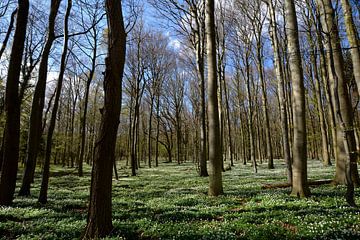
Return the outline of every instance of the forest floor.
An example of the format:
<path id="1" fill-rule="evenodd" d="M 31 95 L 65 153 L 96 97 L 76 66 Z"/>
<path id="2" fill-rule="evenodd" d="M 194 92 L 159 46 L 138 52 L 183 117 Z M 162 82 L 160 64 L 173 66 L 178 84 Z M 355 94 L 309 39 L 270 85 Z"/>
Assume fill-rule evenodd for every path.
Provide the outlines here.
<path id="1" fill-rule="evenodd" d="M 265 163 L 259 166 L 259 174 L 254 174 L 250 165 L 237 164 L 223 175 L 225 196 L 210 197 L 206 195 L 208 187 L 208 178 L 199 178 L 193 163 L 185 163 L 179 166 L 174 163 L 161 163 L 158 168 L 141 168 L 137 177 L 124 177 L 113 181 L 113 222 L 114 228 L 111 239 L 360 239 L 360 210 L 347 207 L 344 198 L 345 188 L 324 185 L 311 188 L 312 197 L 305 199 L 299 199 L 289 196 L 289 188 L 281 189 L 260 189 L 264 183 L 277 183 L 285 181 L 285 165 L 280 161 L 275 161 L 275 170 L 268 170 Z M 60 167 L 53 167 L 49 191 L 49 203 L 43 206 L 37 203 L 41 174 L 37 174 L 32 192 L 33 196 L 29 198 L 16 197 L 13 207 L 0 208 L 0 239 L 79 239 L 86 224 L 87 208 L 90 180 L 90 167 L 85 167 L 86 172 L 85 177 L 79 178 L 73 169 L 64 169 Z M 334 167 L 323 167 L 319 161 L 309 160 L 309 179 L 331 179 L 334 174 Z M 357 202 L 360 206 L 360 189 L 356 190 Z M 122 168 L 118 174 L 123 176 L 128 174 L 126 169 Z"/>

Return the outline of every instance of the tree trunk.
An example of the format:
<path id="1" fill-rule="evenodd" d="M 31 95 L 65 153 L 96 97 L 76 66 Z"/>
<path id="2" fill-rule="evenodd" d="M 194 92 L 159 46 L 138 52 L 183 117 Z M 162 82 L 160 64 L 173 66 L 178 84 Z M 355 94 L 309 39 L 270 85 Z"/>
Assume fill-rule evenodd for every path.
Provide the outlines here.
<path id="1" fill-rule="evenodd" d="M 4 39 L 0 50 L 0 60 L 5 50 L 9 39 L 14 25 L 15 19 L 15 17 L 17 13 L 18 9 L 16 9 L 12 12 L 9 25 Z"/>
<path id="2" fill-rule="evenodd" d="M 86 134 L 87 117 L 88 105 L 89 94 L 90 86 L 94 76 L 96 66 L 97 50 L 97 32 L 98 31 L 94 30 L 94 44 L 91 69 L 87 80 L 85 94 L 84 110 L 82 119 L 81 134 L 81 147 L 78 165 L 78 174 L 80 177 L 83 176 L 83 161 L 85 152 Z"/>
<path id="3" fill-rule="evenodd" d="M 30 118 L 30 122 L 27 145 L 27 151 L 25 165 L 22 182 L 21 188 L 19 192 L 20 196 L 30 196 L 30 188 L 33 181 L 36 164 L 36 161 L 41 139 L 43 126 L 42 119 L 45 97 L 46 84 L 48 72 L 48 60 L 52 45 L 55 39 L 55 22 L 61 0 L 52 0 L 51 3 L 50 13 L 48 23 L 48 28 L 47 39 L 43 50 L 38 72 L 38 80 L 35 89 L 33 97 Z"/>
<path id="4" fill-rule="evenodd" d="M 344 19 L 346 28 L 347 37 L 350 47 L 350 51 L 352 60 L 353 68 L 353 72 L 355 79 L 359 95 L 360 95 L 360 54 L 359 35 L 357 30 L 353 19 L 351 6 L 349 2 L 349 0 L 341 0 L 342 7 L 344 15 Z"/>
<path id="5" fill-rule="evenodd" d="M 354 183 L 355 187 L 360 185 L 360 181 L 357 166 L 356 157 L 352 154 L 356 152 L 356 146 L 354 132 L 354 118 L 346 79 L 344 75 L 344 61 L 341 50 L 340 41 L 337 24 L 335 18 L 335 14 L 330 1 L 329 0 L 325 0 L 318 3 L 323 14 L 323 18 L 322 19 L 325 33 L 327 37 L 325 46 L 329 49 L 327 52 L 327 58 L 329 78 L 331 82 L 331 90 L 334 96 L 333 103 L 336 114 L 336 122 L 339 129 L 337 132 L 337 140 L 339 155 L 338 160 L 336 163 L 336 172 L 334 181 L 335 183 L 346 184 L 348 183 L 347 166 L 351 168 L 351 181 L 350 185 Z M 351 160 L 351 164 L 346 162 Z"/>
<path id="6" fill-rule="evenodd" d="M 120 0 L 106 0 L 106 11 L 108 19 L 109 32 L 108 33 L 108 56 L 106 59 L 106 66 L 104 84 L 105 97 L 99 136 L 97 142 L 92 174 L 89 209 L 87 223 L 83 239 L 91 239 L 103 237 L 109 234 L 112 229 L 111 199 L 112 181 L 112 169 L 115 156 L 115 147 L 121 107 L 122 81 L 125 60 L 126 42 L 126 35 L 124 27 L 121 4 Z"/>
<path id="7" fill-rule="evenodd" d="M 148 125 L 149 123 L 148 130 L 148 164 L 149 168 L 151 168 L 152 154 L 152 138 L 151 140 L 152 133 L 151 135 L 152 129 L 152 122 L 153 112 L 154 98 L 155 97 L 151 96 L 150 108 L 149 119 Z"/>
<path id="8" fill-rule="evenodd" d="M 216 55 L 215 27 L 214 0 L 206 0 L 206 18 L 205 22 L 206 26 L 207 51 L 208 71 L 208 94 L 209 98 L 208 103 L 209 135 L 209 155 L 210 167 L 211 171 L 210 173 L 210 177 L 209 196 L 217 196 L 223 194 L 222 177 L 222 156 L 221 152 L 219 148 L 221 139 L 220 138 L 220 129 L 219 114 L 217 96 L 217 78 Z"/>
<path id="9" fill-rule="evenodd" d="M 296 16 L 295 5 L 294 0 L 285 0 L 286 17 L 287 25 L 286 32 L 287 30 L 288 42 L 287 46 L 289 53 L 289 61 L 290 73 L 292 81 L 293 93 L 294 138 L 293 149 L 293 170 L 292 193 L 290 194 L 300 197 L 306 197 L 310 195 L 310 190 L 307 184 L 307 150 L 306 127 L 305 102 L 305 92 L 303 74 L 299 42 L 298 33 L 298 26 Z"/>
<path id="10" fill-rule="evenodd" d="M 18 94 L 20 73 L 25 40 L 29 8 L 29 0 L 18 0 L 18 13 L 10 58 L 6 84 L 5 107 L 5 113 L 6 119 L 3 143 L 4 147 L 2 168 L 0 182 L 0 205 L 8 206 L 12 203 L 16 185 L 16 178 L 18 165 L 19 155 L 20 120 L 20 104 Z"/>
<path id="11" fill-rule="evenodd" d="M 274 62 L 276 75 L 278 86 L 278 93 L 280 106 L 281 124 L 282 134 L 283 152 L 284 158 L 286 165 L 288 182 L 292 184 L 292 162 L 290 152 L 289 136 L 288 117 L 286 107 L 285 86 L 284 75 L 280 53 L 279 43 L 278 39 L 277 26 L 275 14 L 275 8 L 271 0 L 268 3 L 270 14 L 270 33 L 271 39 L 274 55 Z"/>
<path id="12" fill-rule="evenodd" d="M 316 58 L 317 52 L 315 49 L 315 44 L 313 40 L 311 35 L 309 33 L 308 38 L 308 40 L 310 44 L 311 51 L 310 58 L 313 68 L 314 77 L 315 83 L 316 103 L 319 117 L 320 128 L 321 132 L 322 152 L 322 159 L 324 166 L 330 166 L 331 164 L 330 156 L 328 146 L 328 141 L 326 127 L 326 123 L 324 114 L 322 98 L 320 81 L 319 74 L 317 67 L 317 63 Z"/>
<path id="13" fill-rule="evenodd" d="M 66 65 L 66 61 L 68 49 L 68 39 L 69 41 L 68 32 L 68 22 L 72 6 L 72 0 L 68 0 L 66 12 L 64 22 L 64 39 L 63 48 L 60 65 L 60 70 L 56 89 L 56 93 L 52 112 L 47 135 L 46 144 L 45 158 L 44 162 L 42 178 L 41 186 L 38 201 L 43 204 L 47 203 L 47 196 L 49 176 L 51 155 L 52 149 L 52 140 L 54 129 L 55 129 L 57 112 L 59 104 L 64 76 Z"/>

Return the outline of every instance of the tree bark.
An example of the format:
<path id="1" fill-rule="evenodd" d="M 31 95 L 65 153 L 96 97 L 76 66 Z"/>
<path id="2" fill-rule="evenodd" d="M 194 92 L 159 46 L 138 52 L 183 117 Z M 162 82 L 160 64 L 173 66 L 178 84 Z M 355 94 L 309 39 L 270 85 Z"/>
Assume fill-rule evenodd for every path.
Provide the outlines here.
<path id="1" fill-rule="evenodd" d="M 210 167 L 211 171 L 210 173 L 210 177 L 209 196 L 217 196 L 223 194 L 222 175 L 222 156 L 221 152 L 219 148 L 220 144 L 220 128 L 219 115 L 217 95 L 217 78 L 216 55 L 215 27 L 214 0 L 206 0 L 206 22 L 205 20 L 206 28 L 207 50 L 208 74 L 208 94 L 209 98 L 208 103 L 209 135 L 209 155 Z"/>
<path id="2" fill-rule="evenodd" d="M 68 39 L 69 41 L 68 32 L 68 23 L 71 10 L 72 6 L 72 0 L 68 0 L 67 5 L 64 21 L 64 36 L 63 49 L 61 57 L 60 68 L 56 90 L 56 93 L 50 121 L 48 131 L 46 142 L 45 158 L 43 168 L 42 179 L 39 197 L 38 201 L 43 204 L 47 203 L 47 196 L 49 176 L 50 168 L 50 164 L 52 148 L 52 140 L 54 129 L 55 129 L 57 112 L 59 106 L 59 102 L 61 94 L 64 75 L 66 67 L 66 61 L 68 49 Z"/>
<path id="3" fill-rule="evenodd" d="M 344 15 L 344 19 L 346 28 L 347 37 L 350 47 L 350 51 L 352 60 L 353 68 L 353 72 L 355 79 L 359 95 L 360 95 L 360 54 L 359 35 L 355 25 L 354 20 L 352 14 L 352 9 L 349 0 L 341 0 L 342 7 Z"/>
<path id="4" fill-rule="evenodd" d="M 351 180 L 350 184 L 354 184 L 356 186 L 360 186 L 360 180 L 357 167 L 356 156 L 353 155 L 356 151 L 356 144 L 354 132 L 354 118 L 352 110 L 351 103 L 346 80 L 344 73 L 344 61 L 341 49 L 340 41 L 337 24 L 335 20 L 334 10 L 330 0 L 318 0 L 318 4 L 322 13 L 323 29 L 327 37 L 325 40 L 325 45 L 328 49 L 327 56 L 328 71 L 331 89 L 333 97 L 333 103 L 336 115 L 336 125 L 340 128 L 336 131 L 337 135 L 338 152 L 339 156 L 336 165 L 336 172 L 334 181 L 341 184 L 345 184 L 349 183 L 347 172 L 347 167 L 351 168 Z M 347 163 L 347 161 L 351 161 L 351 163 Z"/>
<path id="5" fill-rule="evenodd" d="M 92 175 L 89 208 L 87 223 L 83 239 L 91 239 L 103 237 L 109 234 L 113 228 L 112 223 L 111 202 L 112 180 L 112 169 L 115 158 L 115 147 L 121 107 L 122 81 L 125 61 L 126 43 L 126 35 L 123 20 L 121 1 L 117 0 L 106 0 L 106 10 L 109 28 L 108 37 L 108 55 L 106 59 L 106 66 L 104 84 L 105 97 L 100 128 L 100 133 L 96 145 L 94 162 L 92 171 Z"/>
<path id="6" fill-rule="evenodd" d="M 289 136 L 288 117 L 286 107 L 285 87 L 284 74 L 280 55 L 280 51 L 278 37 L 277 26 L 275 14 L 275 8 L 271 0 L 266 3 L 268 3 L 270 15 L 270 34 L 274 55 L 274 59 L 275 71 L 277 80 L 279 101 L 280 105 L 281 125 L 282 134 L 283 152 L 284 158 L 286 165 L 288 182 L 292 184 L 292 162 L 290 152 Z"/>
<path id="7" fill-rule="evenodd" d="M 305 104 L 305 92 L 303 74 L 298 33 L 298 26 L 296 16 L 295 5 L 294 0 L 285 0 L 286 18 L 287 24 L 286 33 L 287 31 L 288 41 L 287 46 L 289 53 L 289 61 L 290 73 L 292 81 L 293 93 L 294 141 L 293 146 L 293 173 L 292 190 L 291 194 L 300 197 L 306 197 L 310 195 L 310 190 L 307 184 L 307 150 L 306 127 Z"/>
<path id="8" fill-rule="evenodd" d="M 48 28 L 47 39 L 43 50 L 38 72 L 38 80 L 36 85 L 32 102 L 31 112 L 30 117 L 30 122 L 27 145 L 27 151 L 24 171 L 23 175 L 21 188 L 19 192 L 20 196 L 30 196 L 30 188 L 33 181 L 36 164 L 36 161 L 41 139 L 43 126 L 42 121 L 43 110 L 44 106 L 46 85 L 48 70 L 48 60 L 51 48 L 53 43 L 55 39 L 55 21 L 59 8 L 61 0 L 52 0 L 51 3 L 50 13 L 48 23 Z"/>
<path id="9" fill-rule="evenodd" d="M 85 152 L 86 134 L 87 117 L 88 107 L 88 103 L 90 87 L 92 81 L 94 76 L 96 66 L 97 50 L 97 30 L 95 29 L 93 30 L 94 38 L 93 50 L 91 62 L 91 67 L 88 78 L 87 78 L 85 94 L 84 109 L 82 120 L 81 133 L 81 147 L 79 159 L 78 164 L 78 174 L 81 178 L 83 175 L 83 161 Z"/>
<path id="10" fill-rule="evenodd" d="M 20 73 L 21 69 L 22 58 L 24 50 L 29 9 L 29 0 L 18 0 L 18 12 L 14 37 L 10 58 L 7 78 L 5 98 L 5 114 L 6 118 L 3 144 L 3 160 L 0 181 L 0 205 L 8 206 L 12 203 L 16 185 L 16 178 L 18 166 L 19 154 L 20 122 L 20 103 L 18 95 Z"/>

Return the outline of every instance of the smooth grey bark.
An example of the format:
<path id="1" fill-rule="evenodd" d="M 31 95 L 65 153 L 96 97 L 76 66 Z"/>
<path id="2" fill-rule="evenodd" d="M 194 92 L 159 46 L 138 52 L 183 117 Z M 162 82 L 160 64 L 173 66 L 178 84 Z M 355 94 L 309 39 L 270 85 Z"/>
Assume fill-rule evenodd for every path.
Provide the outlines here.
<path id="1" fill-rule="evenodd" d="M 300 197 L 306 197 L 310 195 L 310 190 L 307 181 L 307 150 L 306 127 L 305 104 L 305 93 L 303 72 L 301 58 L 299 42 L 297 18 L 296 17 L 295 4 L 294 0 L 285 0 L 285 5 L 287 26 L 286 30 L 288 38 L 287 47 L 289 54 L 289 60 L 290 74 L 292 82 L 293 93 L 293 110 L 294 132 L 293 155 L 293 164 L 292 169 L 293 173 L 292 188 L 291 194 Z"/>
<path id="2" fill-rule="evenodd" d="M 217 196 L 223 194 L 222 175 L 222 159 L 221 152 L 219 148 L 221 139 L 220 138 L 220 128 L 217 91 L 217 76 L 216 53 L 216 47 L 215 18 L 214 13 L 215 9 L 214 5 L 214 0 L 206 0 L 206 10 L 205 14 L 206 16 L 205 24 L 206 28 L 207 50 L 208 76 L 208 97 L 209 95 L 208 106 L 209 132 L 208 134 L 209 138 L 209 147 L 210 175 L 209 196 Z"/>

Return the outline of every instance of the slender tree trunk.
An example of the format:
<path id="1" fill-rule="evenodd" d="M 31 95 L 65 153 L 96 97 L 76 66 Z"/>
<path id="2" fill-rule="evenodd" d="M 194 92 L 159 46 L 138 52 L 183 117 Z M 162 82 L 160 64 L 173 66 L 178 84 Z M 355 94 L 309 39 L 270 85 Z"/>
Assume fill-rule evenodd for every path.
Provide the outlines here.
<path id="1" fill-rule="evenodd" d="M 24 49 L 29 8 L 29 0 L 18 0 L 18 13 L 13 43 L 10 58 L 6 84 L 5 107 L 5 114 L 6 118 L 3 145 L 3 160 L 0 181 L 0 205 L 8 206 L 12 203 L 16 185 L 16 178 L 18 166 L 19 154 L 20 122 L 20 103 L 18 94 L 21 66 Z"/>
<path id="2" fill-rule="evenodd" d="M 106 0 L 106 10 L 108 18 L 108 24 L 109 28 L 108 37 L 108 56 L 106 59 L 106 66 L 104 84 L 105 97 L 100 128 L 100 132 L 97 143 L 92 174 L 89 210 L 87 221 L 87 226 L 84 234 L 83 239 L 91 239 L 103 237 L 109 234 L 112 229 L 111 199 L 112 181 L 112 169 L 115 156 L 115 147 L 121 107 L 122 79 L 125 61 L 126 41 L 126 35 L 124 27 L 121 4 L 120 0 Z"/>
<path id="3" fill-rule="evenodd" d="M 293 105 L 294 127 L 293 159 L 293 170 L 292 193 L 290 194 L 300 197 L 306 197 L 310 195 L 310 190 L 307 183 L 307 150 L 306 127 L 305 104 L 305 92 L 303 74 L 299 42 L 298 33 L 298 28 L 296 16 L 294 0 L 285 0 L 286 17 L 287 25 L 288 46 L 287 46 L 289 53 L 289 64 L 293 90 Z"/>
<path id="4" fill-rule="evenodd" d="M 17 13 L 18 9 L 17 8 L 12 12 L 9 25 L 4 39 L 0 50 L 0 60 L 5 50 L 13 28 L 15 20 L 15 17 Z"/>
<path id="5" fill-rule="evenodd" d="M 221 152 L 219 148 L 221 139 L 220 138 L 220 129 L 219 114 L 217 96 L 217 73 L 216 60 L 215 19 L 214 13 L 215 9 L 214 4 L 214 0 L 206 0 L 206 18 L 205 22 L 206 26 L 207 51 L 208 71 L 208 94 L 209 98 L 208 103 L 209 135 L 209 153 L 210 167 L 211 171 L 210 173 L 210 177 L 209 196 L 217 196 L 223 194 L 222 177 L 222 156 Z"/>
<path id="6" fill-rule="evenodd" d="M 62 87 L 65 70 L 66 66 L 66 61 L 68 49 L 68 42 L 69 38 L 68 35 L 68 22 L 72 6 L 72 0 L 68 0 L 66 12 L 64 22 L 64 37 L 63 50 L 61 58 L 60 69 L 57 85 L 55 98 L 52 112 L 50 121 L 46 143 L 45 159 L 44 162 L 42 178 L 41 186 L 38 201 L 43 204 L 47 203 L 47 196 L 48 186 L 50 167 L 50 163 L 52 148 L 52 138 L 56 123 L 56 119 Z"/>
<path id="7" fill-rule="evenodd" d="M 227 89 L 227 85 L 225 79 L 224 80 L 224 91 L 226 108 L 227 122 L 228 128 L 229 146 L 230 158 L 230 162 L 231 166 L 234 166 L 234 152 L 232 136 L 231 125 L 230 109 L 229 102 L 229 98 Z"/>
<path id="8" fill-rule="evenodd" d="M 275 14 L 275 8 L 271 0 L 267 2 L 268 4 L 270 12 L 270 33 L 271 39 L 274 55 L 274 62 L 276 75 L 278 86 L 278 92 L 280 108 L 282 137 L 284 159 L 287 167 L 287 174 L 288 182 L 292 184 L 292 162 L 290 152 L 289 136 L 288 117 L 286 107 L 285 86 L 284 75 L 280 53 L 279 43 L 278 39 L 277 26 Z"/>
<path id="9" fill-rule="evenodd" d="M 55 21 L 58 11 L 61 0 L 52 0 L 51 3 L 50 13 L 48 23 L 48 28 L 47 39 L 43 50 L 38 72 L 38 80 L 35 89 L 33 97 L 30 118 L 30 122 L 27 145 L 27 151 L 25 165 L 22 182 L 21 188 L 19 192 L 19 196 L 30 196 L 30 188 L 33 181 L 36 164 L 37 155 L 40 145 L 42 133 L 43 126 L 42 121 L 43 110 L 44 106 L 46 85 L 48 70 L 48 60 L 51 48 L 53 43 L 55 39 Z"/>
<path id="10" fill-rule="evenodd" d="M 148 125 L 149 123 L 148 130 L 149 128 L 148 133 L 148 164 L 149 168 L 151 168 L 152 154 L 152 138 L 151 140 L 152 134 L 152 122 L 153 112 L 154 102 L 154 98 L 155 97 L 151 96 L 150 110 L 149 119 Z"/>
<path id="11" fill-rule="evenodd" d="M 308 37 L 308 41 L 310 42 L 310 46 L 312 50 L 310 56 L 311 64 L 312 62 L 314 76 L 315 84 L 316 102 L 319 118 L 320 128 L 321 132 L 322 152 L 322 160 L 324 165 L 326 166 L 330 166 L 331 164 L 330 156 L 328 146 L 328 141 L 326 127 L 326 123 L 324 114 L 322 98 L 320 82 L 319 73 L 317 67 L 317 63 L 316 58 L 317 52 L 315 49 L 315 44 L 310 35 Z"/>
<path id="12" fill-rule="evenodd" d="M 160 97 L 158 94 L 156 97 L 156 118 L 157 122 L 156 131 L 156 138 L 155 155 L 155 166 L 158 167 L 159 149 L 159 145 L 160 127 Z"/>
<path id="13" fill-rule="evenodd" d="M 90 85 L 93 79 L 95 71 L 96 66 L 97 48 L 97 32 L 98 31 L 94 30 L 94 46 L 92 58 L 92 63 L 90 72 L 87 80 L 85 93 L 84 110 L 82 119 L 81 136 L 81 147 L 78 165 L 78 175 L 81 177 L 83 174 L 83 161 L 85 152 L 86 134 L 87 117 L 88 107 L 88 101 L 89 97 Z"/>

